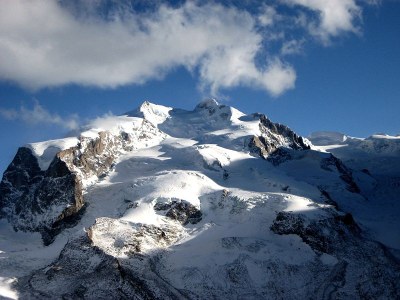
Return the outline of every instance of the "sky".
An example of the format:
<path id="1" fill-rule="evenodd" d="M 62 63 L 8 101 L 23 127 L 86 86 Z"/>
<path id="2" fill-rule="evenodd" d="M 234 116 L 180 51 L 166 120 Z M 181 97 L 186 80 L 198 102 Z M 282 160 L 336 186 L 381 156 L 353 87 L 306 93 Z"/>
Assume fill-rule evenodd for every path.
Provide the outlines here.
<path id="1" fill-rule="evenodd" d="M 0 0 L 0 174 L 4 171 L 19 147 L 27 143 L 65 137 L 93 118 L 107 114 L 120 115 L 135 108 L 146 100 L 158 104 L 191 110 L 203 99 L 213 97 L 246 113 L 263 112 L 273 121 L 285 124 L 303 136 L 319 130 L 339 131 L 355 137 L 366 137 L 375 133 L 400 134 L 400 0 L 301 0 L 241 1 L 237 0 L 211 1 L 175 1 L 113 0 Z"/>

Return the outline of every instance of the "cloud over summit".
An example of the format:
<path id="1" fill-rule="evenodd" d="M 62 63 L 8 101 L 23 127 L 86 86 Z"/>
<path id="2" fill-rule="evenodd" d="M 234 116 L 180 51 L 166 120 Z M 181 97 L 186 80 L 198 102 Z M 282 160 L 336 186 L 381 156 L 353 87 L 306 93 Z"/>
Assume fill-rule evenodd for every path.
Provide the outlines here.
<path id="1" fill-rule="evenodd" d="M 361 9 L 353 0 L 283 0 L 272 6 L 261 5 L 258 10 L 251 12 L 242 7 L 224 5 L 213 2 L 202 4 L 190 1 L 177 6 L 160 4 L 145 12 L 122 8 L 106 18 L 98 15 L 95 6 L 103 1 L 74 1 L 79 5 L 89 8 L 84 16 L 75 15 L 68 6 L 54 0 L 3 0 L 0 11 L 0 79 L 17 83 L 31 89 L 72 84 L 110 88 L 131 84 L 141 84 L 153 79 L 161 79 L 177 67 L 185 67 L 198 79 L 200 87 L 214 96 L 221 90 L 239 86 L 263 89 L 275 97 L 295 86 L 296 70 L 284 58 L 301 50 L 297 46 L 303 44 L 304 38 L 286 40 L 284 33 L 278 40 L 285 50 L 273 54 L 265 47 L 267 32 L 273 34 L 280 31 L 279 23 L 286 18 L 278 9 L 283 5 L 287 9 L 305 8 L 318 14 L 318 19 L 305 17 L 304 21 L 309 35 L 316 36 L 325 42 L 343 32 L 355 32 L 354 22 Z"/>

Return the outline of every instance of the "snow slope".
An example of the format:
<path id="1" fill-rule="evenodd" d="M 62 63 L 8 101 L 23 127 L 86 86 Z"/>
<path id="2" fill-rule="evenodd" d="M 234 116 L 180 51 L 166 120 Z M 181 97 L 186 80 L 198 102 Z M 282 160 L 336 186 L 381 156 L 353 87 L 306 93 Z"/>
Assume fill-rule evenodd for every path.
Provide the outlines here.
<path id="1" fill-rule="evenodd" d="M 351 203 L 347 206 L 347 210 L 353 213 L 361 223 L 365 225 L 367 231 L 377 240 L 392 248 L 397 249 L 396 254 L 400 248 L 400 136 L 392 136 L 380 134 L 371 136 L 367 138 L 356 138 L 350 137 L 336 133 L 324 132 L 318 133 L 313 133 L 310 137 L 317 150 L 332 153 L 337 157 L 344 161 L 346 165 L 352 168 L 356 174 L 355 178 L 358 184 L 362 189 L 366 203 L 359 204 Z M 333 137 L 342 136 L 341 141 Z"/>
<path id="2" fill-rule="evenodd" d="M 219 104 L 212 98 L 201 103 L 192 111 L 169 108 L 147 102 L 123 116 L 108 116 L 94 120 L 84 128 L 78 137 L 29 145 L 43 170 L 57 153 L 52 150 L 80 146 L 72 152 L 84 152 L 104 136 L 106 148 L 97 146 L 89 153 L 99 168 L 106 168 L 99 173 L 72 162 L 70 168 L 82 182 L 85 210 L 72 225 L 63 227 L 49 246 L 43 246 L 39 233 L 15 232 L 3 218 L 0 224 L 0 280 L 2 296 L 26 298 L 83 298 L 188 299 L 295 299 L 312 297 L 320 299 L 395 298 L 400 296 L 399 262 L 390 254 L 388 247 L 374 241 L 376 235 L 368 233 L 375 228 L 366 214 L 359 219 L 351 209 L 367 207 L 372 203 L 365 196 L 365 189 L 373 188 L 375 181 L 362 172 L 353 171 L 324 149 L 311 149 L 308 141 L 296 135 L 285 126 L 271 122 L 262 115 L 246 115 L 231 107 Z M 386 244 L 395 247 L 392 239 L 399 230 L 391 227 L 391 238 Z M 112 157 L 112 163 L 105 163 L 103 158 Z"/>

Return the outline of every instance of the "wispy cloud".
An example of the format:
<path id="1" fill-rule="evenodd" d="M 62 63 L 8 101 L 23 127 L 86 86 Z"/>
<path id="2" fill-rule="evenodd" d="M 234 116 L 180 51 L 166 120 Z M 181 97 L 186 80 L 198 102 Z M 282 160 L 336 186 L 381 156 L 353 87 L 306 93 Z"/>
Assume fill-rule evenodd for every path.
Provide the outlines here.
<path id="1" fill-rule="evenodd" d="M 299 44 L 285 38 L 289 26 L 278 28 L 287 19 L 277 11 L 276 5 L 294 9 L 305 8 L 319 15 L 318 23 L 311 18 L 304 19 L 308 32 L 326 42 L 343 32 L 354 32 L 357 28 L 353 23 L 360 11 L 354 0 L 279 0 L 275 6 L 262 4 L 256 10 L 251 12 L 244 7 L 219 4 L 215 1 L 203 4 L 191 0 L 177 6 L 158 4 L 144 12 L 138 11 L 128 5 L 114 11 L 106 17 L 98 15 L 98 6 L 106 1 L 96 1 L 76 0 L 73 10 L 70 1 L 42 0 L 3 0 L 0 12 L 0 79 L 11 81 L 32 89 L 70 84 L 88 85 L 109 88 L 130 84 L 141 84 L 153 79 L 161 79 L 176 67 L 183 66 L 192 72 L 199 80 L 199 86 L 215 96 L 222 89 L 242 86 L 263 89 L 276 96 L 295 86 L 296 74 L 295 68 L 285 61 L 285 55 L 300 52 Z M 266 45 L 273 36 L 281 45 L 282 52 L 272 53 Z M 118 3 L 125 1 L 114 1 L 114 7 Z"/>
<path id="2" fill-rule="evenodd" d="M 53 114 L 40 105 L 38 101 L 35 101 L 33 106 L 31 109 L 27 108 L 22 104 L 19 109 L 8 109 L 0 108 L 0 116 L 5 119 L 10 120 L 15 120 L 24 122 L 28 124 L 36 125 L 41 124 L 56 125 L 63 128 L 71 130 L 77 129 L 79 126 L 78 119 L 78 115 L 73 115 L 66 117 L 62 117 L 57 114 Z"/>
<path id="3" fill-rule="evenodd" d="M 283 42 L 280 53 L 281 53 L 282 56 L 290 55 L 299 54 L 303 52 L 303 46 L 305 42 L 305 40 L 304 39 L 298 40 L 292 39 L 294 40 L 290 40 Z"/>
<path id="4" fill-rule="evenodd" d="M 361 8 L 357 4 L 355 0 L 282 0 L 289 4 L 301 6 L 317 13 L 317 21 L 312 20 L 308 20 L 306 24 L 311 34 L 321 39 L 324 44 L 330 44 L 331 38 L 339 35 L 345 32 L 358 32 L 359 28 L 355 25 L 355 21 L 361 17 Z"/>

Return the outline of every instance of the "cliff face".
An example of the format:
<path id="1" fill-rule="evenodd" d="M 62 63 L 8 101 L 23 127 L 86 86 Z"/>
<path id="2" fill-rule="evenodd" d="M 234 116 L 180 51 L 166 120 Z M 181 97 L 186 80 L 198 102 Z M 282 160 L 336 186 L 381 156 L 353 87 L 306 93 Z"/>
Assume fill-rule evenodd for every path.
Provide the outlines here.
<path id="1" fill-rule="evenodd" d="M 106 131 L 100 131 L 94 136 L 81 136 L 77 145 L 58 152 L 46 170 L 42 170 L 39 165 L 38 158 L 29 147 L 20 147 L 16 155 L 4 174 L 0 186 L 0 218 L 7 218 L 16 230 L 40 232 L 45 244 L 50 244 L 54 238 L 63 228 L 75 225 L 84 211 L 85 205 L 83 190 L 87 185 L 107 175 L 117 158 L 122 152 L 132 150 L 136 141 L 142 142 L 151 139 L 152 135 L 160 133 L 151 123 L 144 121 L 141 127 L 130 133 L 122 130 L 117 134 Z"/>
<path id="2" fill-rule="evenodd" d="M 298 135 L 288 127 L 284 125 L 270 121 L 265 115 L 261 114 L 257 114 L 253 117 L 259 117 L 260 123 L 259 122 L 260 135 L 252 137 L 249 143 L 250 150 L 265 159 L 272 154 L 273 154 L 282 147 L 290 148 L 296 150 L 306 150 L 310 149 L 311 143 L 302 137 Z"/>
<path id="3" fill-rule="evenodd" d="M 78 213 L 83 207 L 82 185 L 80 180 L 76 174 L 71 171 L 66 162 L 61 159 L 59 153 L 54 159 L 46 171 L 42 171 L 39 167 L 37 160 L 30 148 L 20 147 L 14 159 L 5 172 L 0 187 L 0 200 L 1 216 L 7 218 L 12 224 L 16 230 L 29 231 L 37 231 L 42 233 L 43 239 L 46 244 L 50 243 L 55 233 L 59 232 L 65 220 Z"/>
<path id="4" fill-rule="evenodd" d="M 82 192 L 82 180 L 73 170 L 72 165 L 65 159 L 72 156 L 72 149 L 65 150 L 57 153 L 47 170 L 43 171 L 39 167 L 37 159 L 30 148 L 20 147 L 14 159 L 4 174 L 0 187 L 1 192 L 0 197 L 0 204 L 2 217 L 6 217 L 16 230 L 29 231 L 36 231 L 41 233 L 45 244 L 49 244 L 60 230 L 69 223 L 74 223 L 74 217 L 77 216 L 84 206 L 84 202 Z"/>

